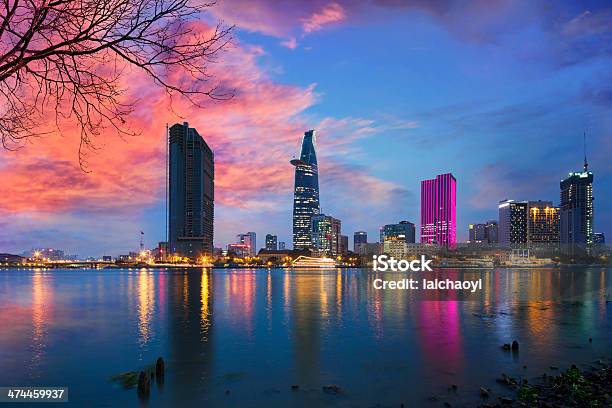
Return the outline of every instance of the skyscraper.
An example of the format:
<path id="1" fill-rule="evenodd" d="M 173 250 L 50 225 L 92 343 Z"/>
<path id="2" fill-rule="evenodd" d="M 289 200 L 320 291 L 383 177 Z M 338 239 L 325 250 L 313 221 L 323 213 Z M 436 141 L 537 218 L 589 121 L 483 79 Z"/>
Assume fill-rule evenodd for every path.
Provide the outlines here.
<path id="1" fill-rule="evenodd" d="M 518 202 L 506 199 L 499 202 L 499 222 L 498 226 L 499 230 L 499 244 L 513 245 L 526 244 L 528 235 L 527 228 L 528 203 L 525 201 Z"/>
<path id="2" fill-rule="evenodd" d="M 478 224 L 469 224 L 468 239 L 468 243 L 486 243 L 486 229 L 485 224 L 480 223 Z"/>
<path id="3" fill-rule="evenodd" d="M 456 178 L 450 173 L 437 175 L 435 179 L 421 181 L 421 243 L 436 244 L 441 246 L 452 247 L 456 244 Z"/>
<path id="4" fill-rule="evenodd" d="M 358 231 L 354 233 L 354 246 L 353 246 L 355 254 L 361 254 L 362 250 L 367 244 L 367 232 L 363 231 Z"/>
<path id="5" fill-rule="evenodd" d="M 318 170 L 315 149 L 315 130 L 308 130 L 304 135 L 302 142 L 300 158 L 291 160 L 291 163 L 295 168 L 294 200 L 293 213 L 293 245 L 294 249 L 310 248 L 313 246 L 312 235 L 312 217 L 320 213 L 319 200 Z"/>
<path id="6" fill-rule="evenodd" d="M 204 254 L 209 255 L 213 252 L 214 193 L 214 154 L 203 138 L 199 135 L 196 129 L 192 128 L 186 122 L 182 124 L 174 124 L 169 130 L 168 163 L 168 196 L 169 200 L 168 217 L 168 236 L 170 253 L 186 257 L 195 258 Z"/>
<path id="7" fill-rule="evenodd" d="M 537 244 L 558 244 L 560 240 L 559 230 L 560 218 L 559 208 L 553 206 L 551 201 L 528 201 L 528 208 L 527 233 L 527 242 Z"/>
<path id="8" fill-rule="evenodd" d="M 498 224 L 496 220 L 490 220 L 485 223 L 471 224 L 469 225 L 468 238 L 468 243 L 477 243 L 475 244 L 485 243 L 487 244 L 498 243 Z"/>
<path id="9" fill-rule="evenodd" d="M 389 239 L 396 240 L 400 240 L 406 243 L 415 243 L 415 225 L 408 221 L 401 221 L 396 224 L 388 224 L 381 227 L 380 232 L 380 242 L 383 243 Z"/>
<path id="10" fill-rule="evenodd" d="M 340 255 L 341 245 L 340 241 L 341 231 L 341 221 L 333 217 L 322 214 L 317 214 L 312 217 L 312 233 L 313 247 L 322 254 L 334 256 Z"/>
<path id="11" fill-rule="evenodd" d="M 570 173 L 567 178 L 560 182 L 560 208 L 561 214 L 560 218 L 561 242 L 565 244 L 572 244 L 585 245 L 589 246 L 593 244 L 594 211 L 593 204 L 593 182 L 594 176 L 592 172 L 588 170 L 588 165 L 585 153 L 583 171 Z"/>
<path id="12" fill-rule="evenodd" d="M 340 235 L 340 243 L 339 254 L 341 255 L 345 255 L 347 254 L 349 249 L 348 244 L 348 236 L 346 235 Z"/>
<path id="13" fill-rule="evenodd" d="M 268 250 L 278 250 L 277 239 L 277 235 L 267 234 L 265 238 L 265 249 Z"/>
<path id="14" fill-rule="evenodd" d="M 248 256 L 255 256 L 257 253 L 256 236 L 256 232 L 248 232 L 244 234 L 237 234 L 237 244 L 245 244 L 248 248 Z"/>

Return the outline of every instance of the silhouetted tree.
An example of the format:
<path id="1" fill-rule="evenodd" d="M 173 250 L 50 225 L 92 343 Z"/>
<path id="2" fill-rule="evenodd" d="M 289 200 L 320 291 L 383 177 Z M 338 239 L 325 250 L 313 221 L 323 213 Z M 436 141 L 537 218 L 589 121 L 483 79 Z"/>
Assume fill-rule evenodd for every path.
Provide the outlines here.
<path id="1" fill-rule="evenodd" d="M 135 134 L 126 124 L 126 118 L 133 110 L 133 101 L 127 103 L 120 98 L 126 89 L 121 83 L 122 75 L 133 67 L 144 72 L 170 96 L 179 95 L 197 104 L 198 95 L 218 99 L 230 98 L 231 94 L 211 84 L 210 64 L 231 39 L 231 28 L 219 24 L 210 30 L 204 30 L 196 23 L 213 3 L 203 3 L 196 0 L 0 0 L 0 134 L 4 148 L 13 148 L 26 139 L 43 133 L 37 129 L 50 112 L 59 132 L 59 122 L 65 119 L 76 120 L 80 129 L 79 161 L 83 167 L 83 148 L 94 148 L 92 138 L 106 127 L 113 127 L 120 135 Z"/>

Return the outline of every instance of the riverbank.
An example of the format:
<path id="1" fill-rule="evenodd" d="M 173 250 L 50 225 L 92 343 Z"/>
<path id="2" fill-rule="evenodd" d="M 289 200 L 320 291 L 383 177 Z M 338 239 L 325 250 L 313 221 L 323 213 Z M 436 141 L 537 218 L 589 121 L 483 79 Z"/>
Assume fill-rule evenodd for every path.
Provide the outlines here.
<path id="1" fill-rule="evenodd" d="M 549 370 L 536 377 L 529 378 L 521 375 L 514 377 L 503 373 L 496 379 L 478 389 L 463 390 L 454 384 L 448 386 L 446 392 L 428 397 L 431 407 L 441 403 L 443 407 L 466 406 L 475 406 L 481 408 L 500 408 L 539 407 L 543 408 L 564 407 L 612 407 L 612 361 L 606 358 L 602 358 L 589 363 L 582 364 L 582 368 L 573 364 L 565 369 L 553 365 L 549 366 Z M 523 369 L 527 369 L 526 364 Z"/>
<path id="2" fill-rule="evenodd" d="M 497 401 L 480 404 L 481 408 L 517 407 L 612 407 L 612 367 L 609 361 L 600 360 L 595 361 L 586 368 L 580 369 L 574 364 L 559 375 L 543 373 L 541 377 L 532 380 L 524 379 L 516 379 L 504 374 L 496 381 L 508 387 L 509 396 L 501 395 L 497 397 Z M 491 398 L 490 392 L 486 389 L 480 389 L 481 398 L 487 399 Z M 550 366 L 551 371 L 556 371 L 560 368 L 555 366 Z"/>

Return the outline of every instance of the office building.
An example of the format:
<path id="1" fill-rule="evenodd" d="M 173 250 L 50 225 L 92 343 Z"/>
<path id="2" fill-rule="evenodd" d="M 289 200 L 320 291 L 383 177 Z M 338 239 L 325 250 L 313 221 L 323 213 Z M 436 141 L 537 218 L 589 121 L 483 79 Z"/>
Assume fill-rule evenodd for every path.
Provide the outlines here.
<path id="1" fill-rule="evenodd" d="M 341 221 L 333 217 L 322 214 L 312 216 L 312 230 L 313 248 L 317 250 L 320 254 L 330 256 L 337 256 L 340 252 L 341 246 L 340 242 L 341 230 Z"/>
<path id="2" fill-rule="evenodd" d="M 238 234 L 236 244 L 242 244 L 246 245 L 248 249 L 247 254 L 252 257 L 256 255 L 257 253 L 256 236 L 256 232 L 248 232 L 244 234 Z"/>
<path id="3" fill-rule="evenodd" d="M 268 234 L 266 235 L 265 248 L 267 250 L 276 250 L 278 249 L 277 240 L 277 235 Z"/>
<path id="4" fill-rule="evenodd" d="M 408 221 L 401 221 L 396 224 L 387 224 L 380 228 L 380 242 L 383 243 L 387 240 L 400 240 L 406 243 L 415 243 L 415 225 Z"/>
<path id="5" fill-rule="evenodd" d="M 367 244 L 367 232 L 363 231 L 358 231 L 354 233 L 354 244 L 353 249 L 356 254 L 360 254 L 362 251 L 362 247 Z"/>
<path id="6" fill-rule="evenodd" d="M 505 245 L 522 245 L 526 244 L 528 235 L 527 230 L 527 223 L 528 203 L 525 201 L 518 202 L 513 200 L 506 199 L 499 202 L 499 216 L 498 227 L 499 243 Z"/>
<path id="7" fill-rule="evenodd" d="M 319 199 L 318 170 L 317 161 L 315 150 L 315 130 L 310 130 L 304 133 L 301 149 L 300 158 L 291 160 L 291 164 L 295 167 L 294 200 L 293 211 L 293 249 L 311 248 L 313 246 L 312 233 L 312 216 L 320 214 Z"/>
<path id="8" fill-rule="evenodd" d="M 588 170 L 588 165 L 585 154 L 583 171 L 570 173 L 567 178 L 561 181 L 560 186 L 560 239 L 563 244 L 580 245 L 590 246 L 594 243 L 593 230 L 594 226 L 593 185 L 594 174 Z"/>
<path id="9" fill-rule="evenodd" d="M 227 248 L 228 256 L 234 256 L 242 258 L 249 256 L 253 256 L 251 254 L 251 249 L 249 245 L 242 243 L 232 243 L 227 245 Z"/>
<path id="10" fill-rule="evenodd" d="M 197 131 L 186 123 L 176 124 L 169 128 L 168 149 L 168 244 L 170 253 L 185 257 L 196 258 L 202 255 L 211 255 L 213 250 L 214 200 L 214 155 L 211 149 Z"/>
<path id="11" fill-rule="evenodd" d="M 340 235 L 340 243 L 339 254 L 345 256 L 343 255 L 347 255 L 349 250 L 348 241 L 348 236 L 346 235 Z"/>
<path id="12" fill-rule="evenodd" d="M 594 233 L 593 236 L 593 243 L 596 245 L 601 245 L 605 244 L 605 237 L 604 233 Z"/>
<path id="13" fill-rule="evenodd" d="M 558 207 L 553 206 L 552 202 L 548 201 L 528 201 L 528 208 L 527 231 L 527 239 L 530 244 L 558 244 L 560 241 L 560 212 Z"/>
<path id="14" fill-rule="evenodd" d="M 498 243 L 498 225 L 497 221 L 490 220 L 485 223 L 471 224 L 469 225 L 468 236 L 468 242 L 476 244 L 493 244 Z"/>
<path id="15" fill-rule="evenodd" d="M 279 241 L 278 244 L 278 250 L 285 250 L 286 248 L 286 243 L 283 241 Z"/>
<path id="16" fill-rule="evenodd" d="M 435 179 L 421 181 L 421 243 L 434 244 L 447 247 L 454 247 L 456 243 L 456 178 L 450 173 L 437 175 Z"/>

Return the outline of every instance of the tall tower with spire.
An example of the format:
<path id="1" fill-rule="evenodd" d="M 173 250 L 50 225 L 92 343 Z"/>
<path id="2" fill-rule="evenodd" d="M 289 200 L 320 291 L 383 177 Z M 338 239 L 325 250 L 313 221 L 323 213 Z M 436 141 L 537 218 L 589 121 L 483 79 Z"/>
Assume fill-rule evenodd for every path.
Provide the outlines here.
<path id="1" fill-rule="evenodd" d="M 567 178 L 561 181 L 560 186 L 560 239 L 562 244 L 592 246 L 593 242 L 594 209 L 593 184 L 594 176 L 592 172 L 588 170 L 588 164 L 586 152 L 586 132 L 583 136 L 584 159 L 583 172 L 570 172 Z"/>
<path id="2" fill-rule="evenodd" d="M 315 130 L 308 130 L 304 135 L 301 147 L 300 158 L 289 161 L 295 168 L 294 200 L 293 211 L 293 245 L 294 249 L 313 248 L 312 235 L 312 217 L 320 213 L 319 198 L 318 171 L 316 154 L 315 149 Z"/>
<path id="3" fill-rule="evenodd" d="M 584 132 L 583 137 L 583 142 L 584 158 L 583 172 L 588 172 L 588 166 L 586 150 L 586 132 Z"/>

